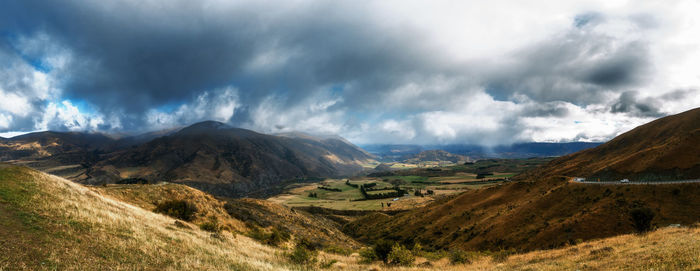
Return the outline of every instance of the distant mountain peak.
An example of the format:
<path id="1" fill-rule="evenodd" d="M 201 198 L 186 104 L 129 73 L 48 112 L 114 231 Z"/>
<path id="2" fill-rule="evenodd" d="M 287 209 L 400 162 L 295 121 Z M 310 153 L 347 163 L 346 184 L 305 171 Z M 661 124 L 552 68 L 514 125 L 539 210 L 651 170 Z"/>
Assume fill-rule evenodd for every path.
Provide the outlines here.
<path id="1" fill-rule="evenodd" d="M 233 128 L 233 127 L 219 121 L 207 120 L 208 121 L 204 121 L 193 124 L 187 127 L 188 128 L 192 128 L 211 129 L 224 129 Z"/>

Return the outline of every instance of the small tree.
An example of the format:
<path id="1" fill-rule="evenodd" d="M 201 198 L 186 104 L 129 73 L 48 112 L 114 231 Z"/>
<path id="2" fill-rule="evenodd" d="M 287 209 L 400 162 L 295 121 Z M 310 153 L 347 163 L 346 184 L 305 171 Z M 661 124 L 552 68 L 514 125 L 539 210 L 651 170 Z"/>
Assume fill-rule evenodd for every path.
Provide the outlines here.
<path id="1" fill-rule="evenodd" d="M 361 263 L 370 263 L 378 259 L 378 258 L 373 248 L 364 248 L 359 251 L 359 254 L 361 258 Z"/>
<path id="2" fill-rule="evenodd" d="M 303 245 L 297 244 L 292 252 L 286 255 L 290 261 L 296 264 L 300 264 L 307 265 L 315 263 L 317 260 L 317 256 L 318 252 L 314 250 L 309 249 Z"/>
<path id="3" fill-rule="evenodd" d="M 391 251 L 388 256 L 388 263 L 394 265 L 407 266 L 411 265 L 415 261 L 415 257 L 411 251 L 403 246 L 399 244 L 393 244 Z"/>
<path id="4" fill-rule="evenodd" d="M 651 223 L 655 215 L 653 211 L 650 208 L 645 207 L 641 208 L 636 208 L 631 210 L 630 213 L 632 224 L 637 231 L 637 232 L 641 233 L 649 231 L 651 228 Z"/>
<path id="5" fill-rule="evenodd" d="M 394 244 L 394 242 L 385 240 L 381 240 L 377 241 L 373 248 L 374 252 L 378 259 L 382 260 L 385 263 L 389 262 L 388 261 L 388 256 L 391 251 Z"/>

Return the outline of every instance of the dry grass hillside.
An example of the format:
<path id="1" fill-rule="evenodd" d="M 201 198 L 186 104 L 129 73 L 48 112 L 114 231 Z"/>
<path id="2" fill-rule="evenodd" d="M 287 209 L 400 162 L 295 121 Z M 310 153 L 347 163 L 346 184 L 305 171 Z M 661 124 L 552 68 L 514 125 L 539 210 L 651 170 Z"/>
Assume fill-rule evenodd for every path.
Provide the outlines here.
<path id="1" fill-rule="evenodd" d="M 2 165 L 0 172 L 0 208 L 1 224 L 0 269 L 53 270 L 57 269 L 64 270 L 190 270 L 194 269 L 273 270 L 288 269 L 276 250 L 259 244 L 247 238 L 224 233 L 216 235 L 198 229 L 192 225 L 188 228 L 176 227 L 174 219 L 101 195 L 90 189 L 64 179 L 22 167 Z"/>
<path id="2" fill-rule="evenodd" d="M 417 257 L 413 267 L 391 267 L 379 263 L 361 264 L 357 255 L 343 256 L 321 252 L 316 263 L 309 265 L 292 265 L 285 255 L 289 250 L 262 245 L 246 237 L 225 232 L 213 233 L 197 229 L 194 224 L 183 223 L 186 227 L 178 227 L 173 219 L 121 201 L 103 191 L 99 192 L 64 179 L 22 167 L 0 164 L 0 270 L 318 270 L 326 268 L 330 270 L 593 270 L 607 269 L 634 270 L 691 270 L 700 268 L 700 231 L 697 227 L 665 228 L 643 235 L 627 235 L 604 239 L 558 249 L 511 255 L 479 253 L 469 253 L 469 264 L 452 265 L 447 258 Z M 108 193 L 118 195 L 117 190 Z"/>
<path id="3" fill-rule="evenodd" d="M 557 175 L 598 178 L 606 180 L 618 180 L 622 178 L 628 178 L 633 181 L 642 180 L 700 179 L 700 107 L 678 114 L 658 119 L 627 132 L 600 146 L 556 159 L 540 171 L 535 171 L 532 175 Z"/>
<path id="4" fill-rule="evenodd" d="M 234 232 L 245 232 L 249 230 L 242 221 L 232 218 L 226 211 L 224 201 L 219 200 L 208 194 L 193 188 L 179 184 L 165 183 L 150 185 L 114 184 L 93 187 L 93 190 L 101 194 L 138 206 L 147 210 L 152 210 L 156 209 L 157 204 L 170 200 L 183 200 L 194 204 L 197 210 L 194 214 L 191 223 L 196 225 L 200 225 L 214 221 L 223 230 Z"/>
<path id="5" fill-rule="evenodd" d="M 649 208 L 656 214 L 652 222 L 659 227 L 674 224 L 688 225 L 700 221 L 700 184 L 626 185 L 572 184 L 569 177 L 602 174 L 621 177 L 629 175 L 634 182 L 634 176 L 659 176 L 671 178 L 699 178 L 700 164 L 700 108 L 686 112 L 657 120 L 626 133 L 601 146 L 554 160 L 546 165 L 512 178 L 518 182 L 485 189 L 466 192 L 419 209 L 393 216 L 364 218 L 346 225 L 345 231 L 361 240 L 371 242 L 381 239 L 397 240 L 407 244 L 418 242 L 437 248 L 457 247 L 480 250 L 517 249 L 523 251 L 558 247 L 582 240 L 610 237 L 635 231 L 629 218 L 631 211 L 638 208 Z"/>
<path id="6" fill-rule="evenodd" d="M 687 225 L 700 221 L 700 184 L 607 186 L 570 183 L 557 177 L 533 182 L 521 182 L 478 190 L 468 191 L 457 196 L 441 200 L 423 208 L 390 216 L 386 215 L 361 218 L 345 226 L 345 232 L 363 241 L 370 242 L 381 239 L 398 240 L 409 245 L 416 242 L 435 249 L 444 249 L 456 247 L 471 250 L 486 250 L 515 249 L 524 251 L 559 247 L 582 240 L 609 237 L 634 232 L 630 217 L 630 210 L 641 207 L 650 207 L 656 214 L 652 223 L 658 226 L 673 224 Z"/>
<path id="7" fill-rule="evenodd" d="M 251 199 L 219 199 L 201 191 L 181 184 L 165 183 L 150 185 L 133 185 L 113 184 L 91 188 L 101 194 L 138 206 L 147 210 L 155 210 L 158 203 L 173 200 L 183 200 L 194 204 L 197 210 L 194 214 L 190 222 L 195 225 L 215 224 L 221 230 L 249 235 L 256 230 L 270 231 L 277 230 L 291 235 L 297 238 L 304 238 L 323 247 L 333 247 L 347 249 L 360 247 L 358 243 L 338 230 L 338 226 L 326 218 L 299 211 L 294 211 L 289 208 L 279 204 L 263 200 Z"/>

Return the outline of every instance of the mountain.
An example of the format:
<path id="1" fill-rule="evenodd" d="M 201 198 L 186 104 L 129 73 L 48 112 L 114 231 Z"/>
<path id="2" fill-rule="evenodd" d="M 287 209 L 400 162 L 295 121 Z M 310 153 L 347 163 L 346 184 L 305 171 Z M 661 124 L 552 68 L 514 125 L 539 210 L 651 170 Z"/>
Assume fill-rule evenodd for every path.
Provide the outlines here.
<path id="1" fill-rule="evenodd" d="M 442 150 L 430 150 L 426 151 L 423 151 L 417 154 L 410 156 L 403 161 L 410 163 L 415 163 L 433 161 L 446 161 L 454 163 L 462 163 L 467 162 L 472 160 L 466 156 L 453 154 Z"/>
<path id="2" fill-rule="evenodd" d="M 548 167 L 543 169 L 553 174 L 583 177 L 605 180 L 616 180 L 627 178 L 633 181 L 642 181 L 696 179 L 700 178 L 700 108 L 656 120 L 636 128 L 617 137 L 603 145 L 554 160 Z"/>
<path id="3" fill-rule="evenodd" d="M 652 224 L 661 228 L 671 224 L 691 225 L 700 221 L 700 183 L 646 185 L 607 185 L 574 183 L 570 181 L 572 177 L 608 176 L 613 179 L 627 177 L 634 181 L 641 179 L 688 179 L 699 178 L 700 152 L 699 148 L 700 108 L 679 114 L 659 119 L 639 127 L 595 148 L 558 158 L 541 167 L 514 177 L 512 183 L 478 190 L 467 191 L 457 196 L 444 198 L 425 207 L 392 216 L 377 215 L 361 218 L 345 226 L 345 232 L 363 241 L 372 242 L 381 239 L 398 240 L 407 244 L 418 242 L 435 249 L 457 247 L 470 250 L 496 250 L 505 249 L 528 250 L 553 248 L 592 239 L 610 237 L 635 231 L 631 221 L 631 212 L 639 208 L 648 208 L 655 214 Z"/>
<path id="4" fill-rule="evenodd" d="M 108 148 L 115 140 L 103 134 L 95 133 L 63 132 L 54 132 L 48 131 L 46 132 L 39 132 L 22 135 L 0 141 L 0 161 L 11 160 L 22 158 L 40 158 L 52 156 L 68 156 L 75 153 Z"/>
<path id="5" fill-rule="evenodd" d="M 83 182 L 90 183 L 111 183 L 127 178 L 145 179 L 152 182 L 167 181 L 186 184 L 219 196 L 237 197 L 254 192 L 263 192 L 284 182 L 296 179 L 345 176 L 360 173 L 363 169 L 362 165 L 371 161 L 373 157 L 360 149 L 343 140 L 332 138 L 297 137 L 266 135 L 243 129 L 231 127 L 219 122 L 207 121 L 189 126 L 167 136 L 160 137 L 135 147 L 116 152 L 89 169 L 88 176 Z"/>
<path id="6" fill-rule="evenodd" d="M 517 143 L 509 145 L 502 145 L 489 147 L 485 146 L 458 144 L 436 145 L 405 145 L 377 144 L 361 145 L 364 149 L 386 161 L 397 161 L 403 159 L 407 156 L 414 155 L 426 150 L 442 150 L 450 153 L 467 156 L 473 159 L 500 158 L 520 158 L 560 156 L 570 154 L 585 149 L 595 147 L 602 143 L 592 142 L 576 142 L 558 143 L 531 142 L 527 143 Z"/>

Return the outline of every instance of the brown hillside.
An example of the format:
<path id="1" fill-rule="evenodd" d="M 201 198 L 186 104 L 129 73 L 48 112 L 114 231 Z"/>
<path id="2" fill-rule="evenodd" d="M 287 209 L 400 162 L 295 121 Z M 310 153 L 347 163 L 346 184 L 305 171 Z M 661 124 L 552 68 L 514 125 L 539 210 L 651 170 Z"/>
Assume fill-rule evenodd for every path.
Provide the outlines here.
<path id="1" fill-rule="evenodd" d="M 91 183 L 112 183 L 124 178 L 141 178 L 151 182 L 166 181 L 185 184 L 219 196 L 238 197 L 272 188 L 283 182 L 299 178 L 340 176 L 357 173 L 363 169 L 362 165 L 373 158 L 359 148 L 336 139 L 314 140 L 261 134 L 248 130 L 230 127 L 222 123 L 208 121 L 195 124 L 168 136 L 161 137 L 139 146 L 115 153 L 107 159 L 101 161 L 90 169 L 89 176 L 84 182 Z"/>
<path id="2" fill-rule="evenodd" d="M 569 176 L 600 178 L 608 180 L 617 180 L 623 178 L 628 178 L 633 181 L 642 180 L 693 179 L 700 178 L 700 108 L 698 108 L 675 115 L 662 118 L 643 125 L 623 134 L 600 146 L 556 159 L 548 167 L 543 167 L 539 174 L 553 174 Z"/>
<path id="3" fill-rule="evenodd" d="M 360 219 L 345 226 L 345 231 L 365 241 L 373 241 L 379 239 L 394 239 L 408 243 L 419 242 L 425 246 L 437 248 L 455 247 L 496 250 L 503 248 L 512 248 L 526 250 L 555 247 L 583 240 L 613 236 L 635 231 L 630 222 L 630 210 L 640 207 L 650 207 L 655 213 L 654 224 L 660 226 L 672 224 L 691 224 L 700 220 L 700 184 L 628 185 L 606 185 L 570 183 L 568 177 L 622 174 L 628 174 L 639 177 L 660 176 L 667 178 L 696 178 L 699 159 L 700 110 L 696 109 L 678 115 L 660 119 L 630 131 L 599 147 L 557 159 L 542 167 L 517 177 L 518 182 L 482 190 L 469 191 L 452 198 L 437 202 L 423 208 L 393 216 L 376 216 L 371 219 Z"/>

